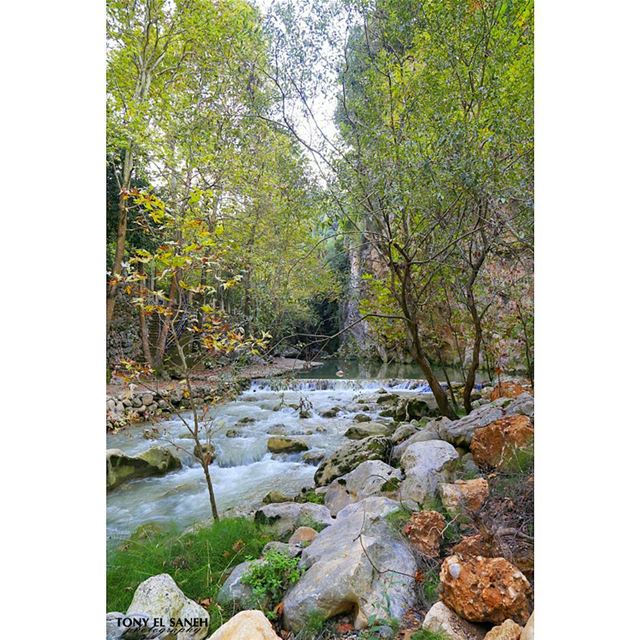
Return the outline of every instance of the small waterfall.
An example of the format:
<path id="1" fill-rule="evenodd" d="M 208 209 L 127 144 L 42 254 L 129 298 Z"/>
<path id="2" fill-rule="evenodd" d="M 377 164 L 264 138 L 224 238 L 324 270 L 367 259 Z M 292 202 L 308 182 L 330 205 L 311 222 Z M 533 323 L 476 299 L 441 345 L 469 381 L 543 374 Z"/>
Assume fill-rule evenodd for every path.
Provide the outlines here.
<path id="1" fill-rule="evenodd" d="M 304 392 L 336 390 L 336 391 L 380 390 L 391 391 L 395 390 L 425 392 L 431 392 L 429 384 L 426 380 L 410 379 L 320 379 L 301 379 L 289 381 L 274 379 L 258 379 L 252 380 L 250 387 L 245 393 L 249 394 L 257 392 L 298 391 Z"/>

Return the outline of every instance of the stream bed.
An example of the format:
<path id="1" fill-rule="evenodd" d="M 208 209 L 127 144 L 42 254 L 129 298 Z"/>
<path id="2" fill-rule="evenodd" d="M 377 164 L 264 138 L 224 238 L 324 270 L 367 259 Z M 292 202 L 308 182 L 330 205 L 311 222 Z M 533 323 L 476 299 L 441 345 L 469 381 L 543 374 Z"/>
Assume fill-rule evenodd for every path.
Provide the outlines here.
<path id="1" fill-rule="evenodd" d="M 358 404 L 358 399 L 367 398 L 380 388 L 403 395 L 429 392 L 426 382 L 415 379 L 367 380 L 345 379 L 305 379 L 282 381 L 275 380 L 254 380 L 250 387 L 232 401 L 216 406 L 209 413 L 213 426 L 213 441 L 218 456 L 210 468 L 220 514 L 247 511 L 260 505 L 264 496 L 273 490 L 292 496 L 298 494 L 303 487 L 314 487 L 313 477 L 317 467 L 303 460 L 304 453 L 272 454 L 267 449 L 268 438 L 277 435 L 303 438 L 311 453 L 330 454 L 348 441 L 343 434 L 353 423 L 355 414 L 365 412 L 375 420 L 382 407 L 373 402 Z M 183 463 L 183 468 L 163 476 L 133 480 L 110 492 L 107 498 L 107 530 L 109 547 L 126 538 L 142 523 L 173 524 L 183 528 L 211 517 L 203 471 L 192 454 L 194 442 L 180 416 L 154 424 L 161 438 L 147 439 L 143 433 L 153 425 L 141 424 L 107 435 L 107 447 L 120 449 L 132 456 L 154 446 L 173 446 Z M 303 398 L 311 403 L 310 416 L 302 419 L 295 407 Z M 320 415 L 335 406 L 340 410 L 336 417 L 326 418 Z M 226 433 L 233 428 L 238 437 L 227 437 Z M 183 413 L 182 418 L 190 423 L 189 413 Z"/>

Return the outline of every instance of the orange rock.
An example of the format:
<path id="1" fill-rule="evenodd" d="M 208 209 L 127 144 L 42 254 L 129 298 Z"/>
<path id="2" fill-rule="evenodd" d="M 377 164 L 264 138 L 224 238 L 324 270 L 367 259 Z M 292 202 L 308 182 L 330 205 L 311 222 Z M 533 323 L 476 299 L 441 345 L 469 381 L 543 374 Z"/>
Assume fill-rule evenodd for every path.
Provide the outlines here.
<path id="1" fill-rule="evenodd" d="M 404 528 L 404 532 L 407 536 L 411 544 L 425 556 L 429 558 L 435 558 L 439 557 L 440 544 L 443 532 L 446 526 L 446 522 L 442 514 L 436 511 L 421 511 L 423 512 L 413 513 L 408 523 Z"/>
<path id="2" fill-rule="evenodd" d="M 469 558 L 454 555 L 445 559 L 442 565 L 440 575 L 442 601 L 451 609 L 463 618 L 471 622 L 489 622 L 500 624 L 509 619 L 524 623 L 529 615 L 528 595 L 531 590 L 528 580 L 516 567 L 503 558 L 487 558 L 480 556 Z"/>
<path id="3" fill-rule="evenodd" d="M 310 543 L 316 538 L 318 534 L 316 530 L 310 527 L 302 526 L 295 530 L 288 542 L 290 544 L 301 544 L 305 545 Z"/>
<path id="4" fill-rule="evenodd" d="M 515 451 L 525 448 L 532 443 L 534 434 L 533 426 L 530 418 L 523 415 L 514 415 L 499 419 L 487 425 L 476 430 L 473 435 L 470 446 L 475 463 L 482 467 L 490 467 L 502 469 L 507 469 L 513 464 Z"/>
<path id="5" fill-rule="evenodd" d="M 468 480 L 458 480 L 453 483 L 443 483 L 439 485 L 439 491 L 442 502 L 448 513 L 453 517 L 462 513 L 475 513 L 479 511 L 489 494 L 489 489 L 487 481 L 483 478 Z"/>
<path id="6" fill-rule="evenodd" d="M 522 632 L 522 627 L 509 618 L 505 622 L 498 626 L 493 627 L 487 634 L 483 640 L 519 640 Z"/>
<path id="7" fill-rule="evenodd" d="M 495 386 L 490 395 L 490 400 L 494 401 L 500 398 L 514 398 L 526 392 L 526 390 L 523 386 L 516 382 L 510 381 L 504 381 Z"/>
<path id="8" fill-rule="evenodd" d="M 453 554 L 464 557 L 471 557 L 475 556 L 492 557 L 496 556 L 492 541 L 488 539 L 480 534 L 473 535 L 464 537 L 461 541 L 452 548 Z"/>

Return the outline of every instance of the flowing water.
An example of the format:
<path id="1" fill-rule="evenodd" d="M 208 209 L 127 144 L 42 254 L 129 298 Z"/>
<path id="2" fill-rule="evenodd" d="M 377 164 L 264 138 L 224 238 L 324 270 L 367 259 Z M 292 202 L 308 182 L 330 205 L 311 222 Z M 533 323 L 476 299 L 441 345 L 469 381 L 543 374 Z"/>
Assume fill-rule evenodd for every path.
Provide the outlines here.
<path id="1" fill-rule="evenodd" d="M 255 508 L 269 491 L 277 490 L 287 495 L 296 495 L 304 487 L 312 487 L 316 467 L 303 460 L 303 453 L 287 454 L 272 454 L 266 449 L 269 436 L 280 435 L 300 437 L 308 444 L 310 453 L 329 454 L 346 442 L 344 433 L 353 423 L 353 417 L 367 407 L 367 412 L 374 420 L 381 409 L 374 401 L 362 404 L 356 401 L 372 396 L 372 392 L 382 388 L 402 394 L 428 393 L 429 387 L 423 380 L 413 379 L 374 380 L 330 379 L 258 380 L 234 400 L 213 408 L 210 415 L 214 429 L 213 441 L 218 455 L 211 470 L 219 511 L 225 512 Z M 153 446 L 173 446 L 183 462 L 183 468 L 163 476 L 135 480 L 124 484 L 108 494 L 107 509 L 108 540 L 112 543 L 122 540 L 143 523 L 173 523 L 183 527 L 211 517 L 203 471 L 192 455 L 193 441 L 179 415 L 154 425 L 162 436 L 152 441 L 144 437 L 144 432 L 150 425 L 136 425 L 107 436 L 107 448 L 118 448 L 133 456 Z M 295 407 L 303 399 L 309 400 L 312 407 L 309 418 L 301 419 Z M 336 418 L 323 418 L 320 414 L 337 406 L 340 410 Z M 235 429 L 241 437 L 226 437 L 226 431 Z M 185 413 L 182 418 L 190 422 L 189 414 Z"/>

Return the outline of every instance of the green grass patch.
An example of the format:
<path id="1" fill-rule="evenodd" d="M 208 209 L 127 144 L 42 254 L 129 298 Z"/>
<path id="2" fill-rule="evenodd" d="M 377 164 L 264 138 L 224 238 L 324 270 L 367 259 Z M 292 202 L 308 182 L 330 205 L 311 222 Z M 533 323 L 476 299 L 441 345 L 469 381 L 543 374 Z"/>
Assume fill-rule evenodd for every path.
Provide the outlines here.
<path id="1" fill-rule="evenodd" d="M 107 556 L 107 611 L 126 611 L 139 584 L 149 577 L 163 573 L 169 574 L 188 598 L 198 602 L 207 599 L 211 600 L 208 609 L 211 616 L 211 631 L 221 625 L 225 616 L 214 600 L 229 571 L 243 560 L 258 558 L 263 547 L 271 538 L 266 529 L 245 518 L 230 518 L 181 534 L 175 529 L 160 531 L 150 525 L 141 526 L 129 539 Z"/>
<path id="2" fill-rule="evenodd" d="M 419 630 L 411 635 L 411 640 L 449 640 L 449 636 L 444 634 L 445 633 L 430 631 L 432 630 Z"/>

